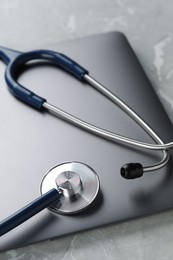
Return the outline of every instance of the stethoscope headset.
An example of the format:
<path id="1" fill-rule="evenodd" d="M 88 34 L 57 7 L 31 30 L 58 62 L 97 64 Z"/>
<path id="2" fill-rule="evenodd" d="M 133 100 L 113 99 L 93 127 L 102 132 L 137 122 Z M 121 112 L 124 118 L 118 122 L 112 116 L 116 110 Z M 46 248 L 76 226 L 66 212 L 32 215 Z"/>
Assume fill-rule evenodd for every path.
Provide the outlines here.
<path id="1" fill-rule="evenodd" d="M 140 163 L 129 163 L 124 165 L 120 170 L 121 176 L 127 179 L 132 179 L 141 177 L 144 173 L 159 170 L 167 164 L 170 158 L 170 154 L 169 149 L 173 147 L 173 142 L 165 144 L 150 126 L 135 112 L 119 98 L 90 76 L 88 71 L 82 67 L 77 63 L 63 54 L 48 50 L 37 50 L 23 53 L 2 47 L 0 47 L 0 58 L 6 63 L 5 79 L 11 93 L 20 100 L 40 111 L 46 110 L 71 123 L 100 137 L 119 143 L 145 149 L 156 150 L 161 150 L 163 155 L 161 160 L 157 163 L 152 165 L 144 166 Z M 123 136 L 100 128 L 82 120 L 48 103 L 46 99 L 39 96 L 26 88 L 17 82 L 19 74 L 20 68 L 29 62 L 35 60 L 41 60 L 50 62 L 57 65 L 77 78 L 78 80 L 86 82 L 106 97 L 126 113 L 138 124 L 143 128 L 150 137 L 154 140 L 156 144 L 152 144 L 146 143 Z M 99 191 L 99 179 L 95 171 L 87 165 L 79 162 L 68 162 L 59 165 L 51 169 L 44 177 L 41 184 L 41 196 L 11 216 L 0 223 L 0 236 L 1 236 L 36 214 L 43 209 L 48 207 L 55 212 L 62 214 L 74 214 L 80 212 L 88 207 L 95 199 Z"/>

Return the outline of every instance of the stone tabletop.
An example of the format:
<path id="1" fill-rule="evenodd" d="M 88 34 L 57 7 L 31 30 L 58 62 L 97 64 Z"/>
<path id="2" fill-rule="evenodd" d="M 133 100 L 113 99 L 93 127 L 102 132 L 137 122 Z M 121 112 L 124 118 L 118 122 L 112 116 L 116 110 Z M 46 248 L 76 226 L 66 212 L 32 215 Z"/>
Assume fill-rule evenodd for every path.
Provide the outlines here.
<path id="1" fill-rule="evenodd" d="M 56 0 L 0 0 L 0 45 L 24 51 L 62 41 L 105 32 L 118 30 L 125 33 L 136 54 L 173 123 L 173 50 L 173 25 L 172 21 L 173 13 L 173 2 L 169 0 L 162 1 L 158 0 L 145 1 L 141 0 L 89 0 L 85 1 L 77 0 L 70 1 Z M 87 259 L 111 260 L 115 259 L 122 260 L 156 260 L 169 260 L 173 259 L 173 211 L 169 211 L 152 216 L 96 229 L 91 231 L 71 235 L 51 241 L 47 241 L 15 250 L 11 250 L 0 254 L 0 260 L 15 260 L 22 259 L 53 260 L 57 259 L 68 260 L 83 260 Z"/>

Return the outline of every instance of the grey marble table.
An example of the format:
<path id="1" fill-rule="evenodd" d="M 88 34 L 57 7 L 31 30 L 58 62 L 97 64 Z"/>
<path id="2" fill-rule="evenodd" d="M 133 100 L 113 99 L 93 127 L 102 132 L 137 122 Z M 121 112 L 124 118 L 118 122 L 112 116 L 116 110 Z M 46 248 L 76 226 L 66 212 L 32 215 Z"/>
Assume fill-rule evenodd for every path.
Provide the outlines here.
<path id="1" fill-rule="evenodd" d="M 70 1 L 56 0 L 0 0 L 0 44 L 6 46 L 24 51 L 64 40 L 68 40 L 97 33 L 118 30 L 124 32 L 127 36 L 141 63 L 170 117 L 173 122 L 173 90 L 172 86 L 173 82 L 173 25 L 172 21 L 173 13 L 173 4 L 172 0 L 153 0 L 149 1 L 137 0 L 89 0 L 85 1 L 77 0 Z M 6 260 L 29 259 L 51 260 L 55 259 L 72 260 L 99 259 L 110 260 L 115 259 L 122 260 L 127 259 L 131 260 L 158 259 L 170 260 L 173 259 L 173 211 L 167 212 L 148 217 L 109 226 L 82 233 L 72 235 L 52 241 L 48 241 L 15 250 L 11 250 L 0 254 L 0 259 Z"/>

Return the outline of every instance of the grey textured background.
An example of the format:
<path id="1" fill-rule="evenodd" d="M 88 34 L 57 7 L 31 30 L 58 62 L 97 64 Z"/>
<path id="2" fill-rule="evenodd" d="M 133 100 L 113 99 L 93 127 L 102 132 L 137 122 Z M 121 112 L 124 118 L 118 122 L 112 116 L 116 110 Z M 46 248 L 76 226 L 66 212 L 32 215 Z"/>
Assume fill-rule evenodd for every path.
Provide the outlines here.
<path id="1" fill-rule="evenodd" d="M 160 0 L 145 1 L 139 0 L 91 0 L 86 1 L 76 0 L 72 1 L 54 0 L 0 0 L 0 44 L 12 48 L 25 51 L 26 50 L 58 42 L 58 41 L 67 40 L 102 32 L 117 30 L 124 32 L 127 36 L 154 87 L 169 115 L 173 122 L 172 110 L 173 90 L 172 91 L 173 77 L 173 54 L 172 50 L 173 32 L 172 18 L 173 12 L 173 4 L 171 0 L 160 1 Z M 118 259 L 122 260 L 127 259 L 137 260 L 152 259 L 162 259 L 167 260 L 173 259 L 173 211 L 168 212 L 145 218 L 106 227 L 83 233 L 70 236 L 52 241 L 48 241 L 38 244 L 16 250 L 13 250 L 0 254 L 0 259 L 6 260 L 21 259 L 61 259 L 65 260 L 92 259 Z"/>

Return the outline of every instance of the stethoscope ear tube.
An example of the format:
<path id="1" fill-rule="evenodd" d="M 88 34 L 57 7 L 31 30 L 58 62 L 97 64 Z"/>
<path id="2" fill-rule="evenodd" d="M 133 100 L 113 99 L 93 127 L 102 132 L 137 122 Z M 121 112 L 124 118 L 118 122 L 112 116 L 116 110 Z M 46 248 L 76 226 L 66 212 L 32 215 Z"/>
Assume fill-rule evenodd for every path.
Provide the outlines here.
<path id="1" fill-rule="evenodd" d="M 120 173 L 121 171 L 121 176 L 127 179 L 132 179 L 141 177 L 144 174 L 142 173 L 158 170 L 166 165 L 170 158 L 170 152 L 165 147 L 165 145 L 161 139 L 151 127 L 135 112 L 126 104 L 119 98 L 112 93 L 102 85 L 90 76 L 91 75 L 85 74 L 84 78 L 89 84 L 122 109 L 126 113 L 138 124 L 140 125 L 157 144 L 149 144 L 132 139 L 100 128 L 82 120 L 70 114 L 47 102 L 43 103 L 43 107 L 47 110 L 61 118 L 71 123 L 92 133 L 105 139 L 120 143 L 125 144 L 132 146 L 152 150 L 162 150 L 163 154 L 163 158 L 158 163 L 151 165 L 147 166 L 143 166 L 139 163 L 132 163 L 126 164 L 121 168 Z M 123 174 L 124 171 L 127 174 Z"/>

